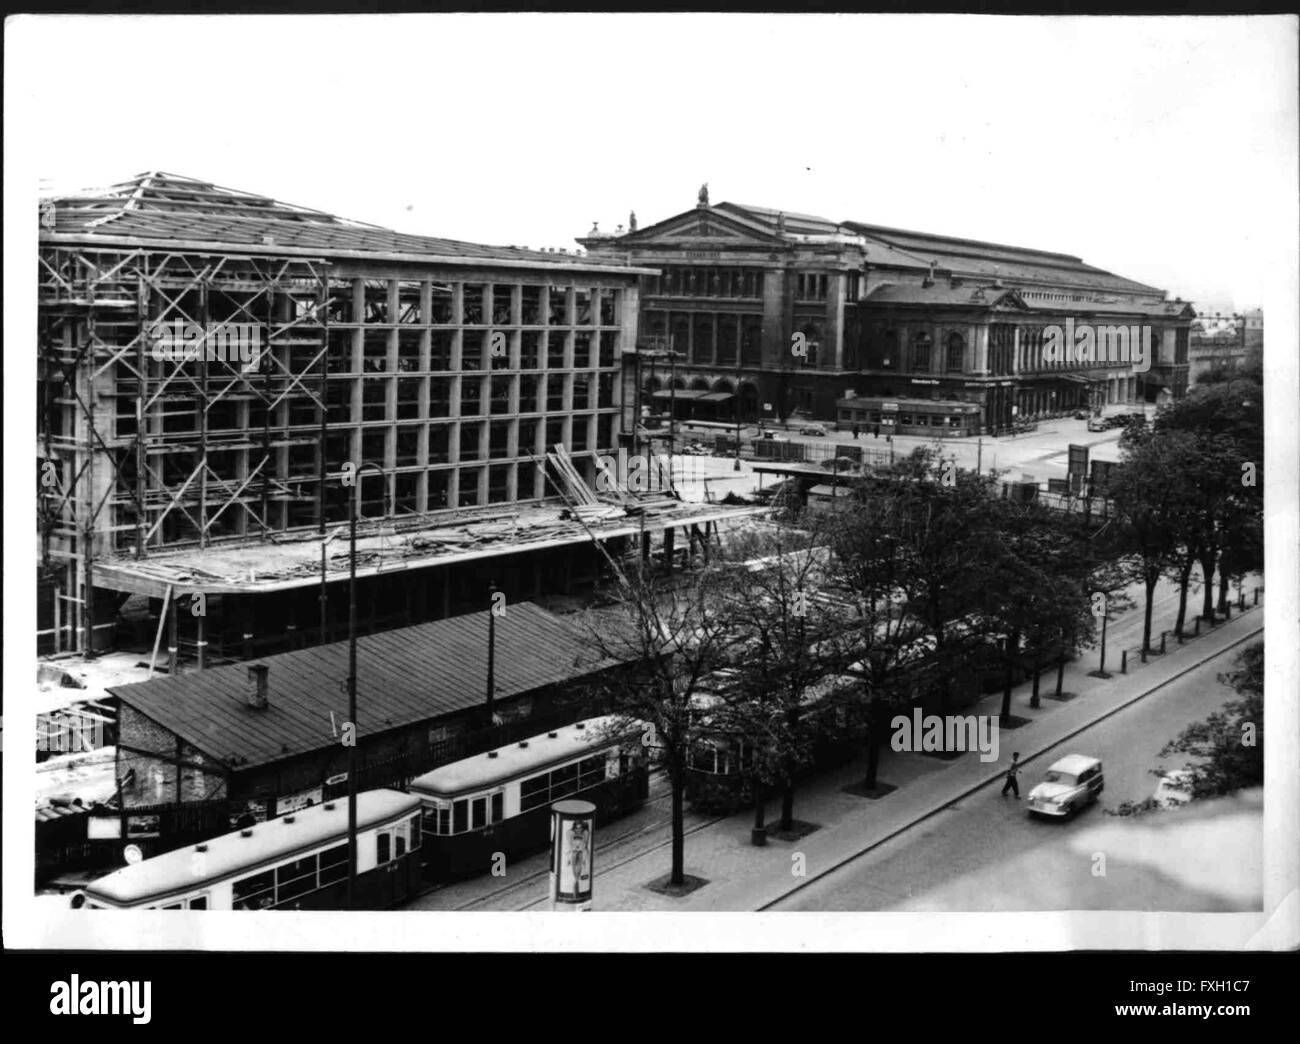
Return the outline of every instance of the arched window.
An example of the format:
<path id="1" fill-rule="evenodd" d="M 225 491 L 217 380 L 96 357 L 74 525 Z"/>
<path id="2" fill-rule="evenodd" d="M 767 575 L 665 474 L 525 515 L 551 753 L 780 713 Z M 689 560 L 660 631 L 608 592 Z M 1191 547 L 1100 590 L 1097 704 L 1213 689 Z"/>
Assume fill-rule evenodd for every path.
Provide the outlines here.
<path id="1" fill-rule="evenodd" d="M 957 331 L 950 333 L 947 339 L 946 364 L 945 369 L 949 372 L 961 372 L 963 368 L 965 345 L 963 336 Z"/>
<path id="2" fill-rule="evenodd" d="M 915 335 L 912 345 L 911 370 L 918 372 L 929 372 L 931 367 L 931 359 L 932 339 L 928 333 L 921 332 Z"/>

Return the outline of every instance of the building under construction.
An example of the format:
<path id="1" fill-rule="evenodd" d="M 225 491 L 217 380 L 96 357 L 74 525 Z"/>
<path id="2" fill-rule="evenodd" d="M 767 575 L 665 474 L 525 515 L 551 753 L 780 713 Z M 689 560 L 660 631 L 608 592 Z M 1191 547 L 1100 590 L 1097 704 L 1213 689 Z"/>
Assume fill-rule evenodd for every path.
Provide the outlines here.
<path id="1" fill-rule="evenodd" d="M 486 607 L 491 582 L 512 600 L 552 593 L 599 572 L 604 554 L 645 553 L 657 532 L 671 553 L 678 527 L 690 548 L 733 509 L 684 503 L 674 495 L 594 497 L 595 456 L 620 446 L 623 354 L 635 349 L 639 276 L 653 272 L 618 261 L 511 247 L 492 247 L 391 231 L 174 175 L 151 172 L 109 189 L 43 201 L 40 212 L 38 425 L 39 651 L 93 653 L 122 643 L 153 644 L 151 662 L 205 665 L 341 636 L 347 621 L 348 497 L 359 496 L 358 615 L 367 632 Z"/>

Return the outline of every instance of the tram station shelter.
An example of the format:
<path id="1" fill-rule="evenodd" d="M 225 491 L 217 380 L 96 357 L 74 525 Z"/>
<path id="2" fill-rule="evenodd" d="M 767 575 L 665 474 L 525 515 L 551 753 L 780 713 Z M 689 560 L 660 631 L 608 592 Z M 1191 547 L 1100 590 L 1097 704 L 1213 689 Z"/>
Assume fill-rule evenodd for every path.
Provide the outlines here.
<path id="1" fill-rule="evenodd" d="M 117 764 L 123 818 L 130 819 L 131 809 L 223 800 L 260 820 L 347 793 L 348 750 L 343 738 L 348 715 L 348 642 L 338 642 L 184 674 L 113 687 L 108 692 L 119 701 Z M 435 766 L 580 718 L 580 694 L 621 663 L 599 655 L 585 639 L 581 626 L 527 602 L 508 604 L 494 622 L 493 705 L 490 717 L 499 724 L 487 727 L 488 636 L 492 613 L 485 611 L 362 637 L 357 642 L 357 726 L 358 790 L 398 785 Z M 126 833 L 149 834 L 147 821 Z"/>

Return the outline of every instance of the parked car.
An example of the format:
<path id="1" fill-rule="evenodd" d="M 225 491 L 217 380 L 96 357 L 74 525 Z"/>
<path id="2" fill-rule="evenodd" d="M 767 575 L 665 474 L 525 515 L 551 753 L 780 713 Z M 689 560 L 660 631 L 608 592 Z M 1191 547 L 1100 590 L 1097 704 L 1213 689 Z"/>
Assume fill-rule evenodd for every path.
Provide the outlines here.
<path id="1" fill-rule="evenodd" d="M 1098 758 L 1076 754 L 1071 754 L 1054 762 L 1043 779 L 1028 794 L 1028 809 L 1029 813 L 1065 818 L 1094 802 L 1104 787 L 1103 765 Z"/>
<path id="2" fill-rule="evenodd" d="M 1089 418 L 1090 415 L 1084 410 L 1077 410 L 1073 415 L 1073 419 L 1079 420 L 1081 419 L 1085 420 Z"/>
<path id="3" fill-rule="evenodd" d="M 826 436 L 827 434 L 825 427 L 819 424 L 805 425 L 800 430 L 802 434 L 810 436 Z"/>
<path id="4" fill-rule="evenodd" d="M 1187 803 L 1192 799 L 1191 787 L 1192 773 L 1186 768 L 1164 772 L 1153 796 L 1155 803 L 1161 807 L 1172 807 Z"/>

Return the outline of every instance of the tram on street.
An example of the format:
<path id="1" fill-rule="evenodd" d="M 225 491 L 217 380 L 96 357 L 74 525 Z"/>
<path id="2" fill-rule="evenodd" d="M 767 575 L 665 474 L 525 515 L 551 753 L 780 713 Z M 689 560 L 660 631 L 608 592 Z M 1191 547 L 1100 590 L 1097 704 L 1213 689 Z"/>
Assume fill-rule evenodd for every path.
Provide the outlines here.
<path id="1" fill-rule="evenodd" d="M 99 878 L 71 898 L 73 908 L 195 910 L 342 909 L 347 907 L 348 849 L 348 801 L 333 800 L 131 864 Z M 357 794 L 357 844 L 356 909 L 386 909 L 413 897 L 419 883 L 420 840 L 420 798 L 394 790 L 378 789 Z"/>
<path id="2" fill-rule="evenodd" d="M 549 841 L 550 805 L 561 798 L 580 798 L 596 804 L 595 823 L 607 822 L 640 806 L 648 795 L 648 768 L 643 739 L 649 727 L 615 714 L 581 721 L 439 767 L 412 780 L 409 790 L 422 803 L 422 858 L 425 876 L 433 880 L 448 880 L 488 872 L 499 852 L 508 858 L 544 848 Z"/>
<path id="3" fill-rule="evenodd" d="M 725 703 L 724 691 L 734 683 L 734 671 L 720 670 L 705 681 L 706 690 L 692 696 L 692 711 L 697 717 L 697 737 L 688 750 L 685 795 L 692 808 L 701 812 L 717 814 L 735 811 L 753 803 L 752 773 L 755 748 L 752 739 L 723 728 L 710 730 L 710 710 Z M 837 725 L 815 741 L 811 759 L 801 770 L 802 775 L 841 764 L 855 756 L 860 748 L 844 727 L 843 709 L 838 699 L 862 682 L 849 674 L 831 674 L 805 689 L 801 702 L 806 714 L 827 713 L 837 715 Z"/>

